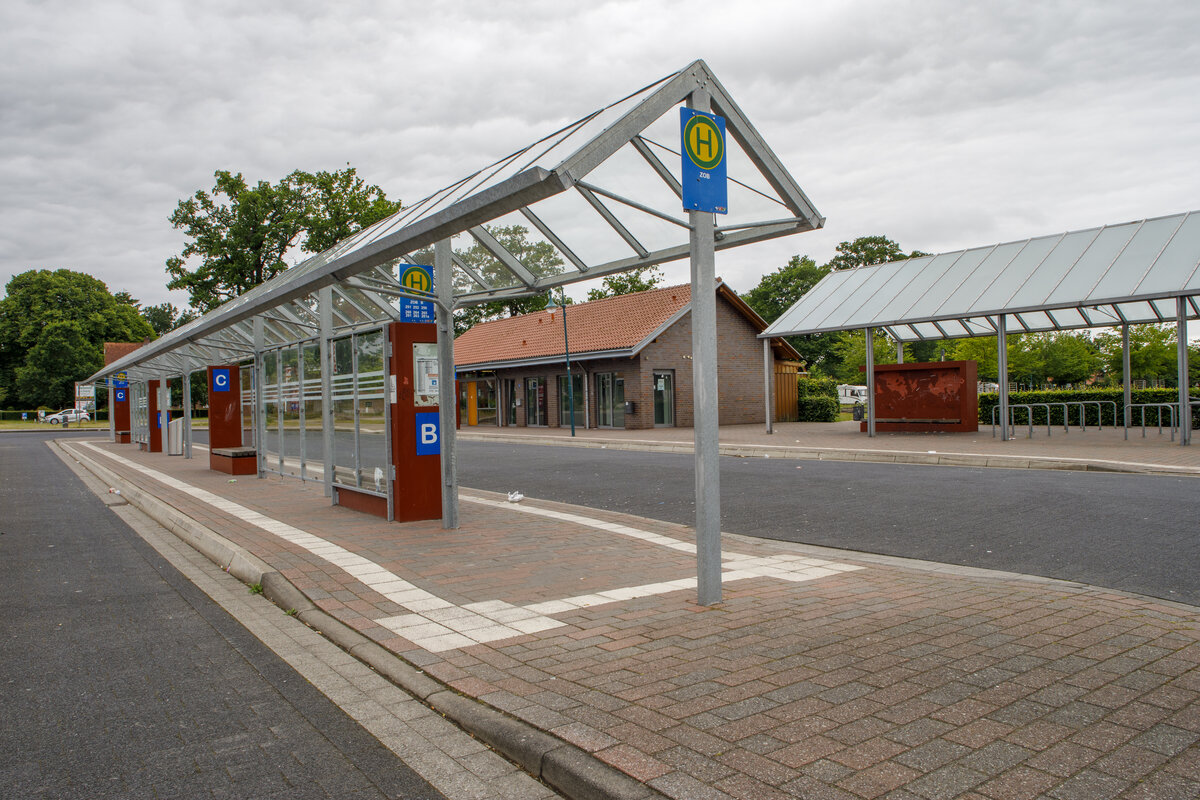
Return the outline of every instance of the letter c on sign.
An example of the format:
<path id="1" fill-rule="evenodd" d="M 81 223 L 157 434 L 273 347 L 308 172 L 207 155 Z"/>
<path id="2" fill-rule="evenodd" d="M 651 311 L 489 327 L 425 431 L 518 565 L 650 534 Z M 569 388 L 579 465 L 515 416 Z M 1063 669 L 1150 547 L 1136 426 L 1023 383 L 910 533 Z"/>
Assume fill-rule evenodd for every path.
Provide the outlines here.
<path id="1" fill-rule="evenodd" d="M 212 375 L 213 387 L 213 391 L 218 392 L 228 392 L 230 389 L 230 373 L 229 369 L 214 369 Z"/>

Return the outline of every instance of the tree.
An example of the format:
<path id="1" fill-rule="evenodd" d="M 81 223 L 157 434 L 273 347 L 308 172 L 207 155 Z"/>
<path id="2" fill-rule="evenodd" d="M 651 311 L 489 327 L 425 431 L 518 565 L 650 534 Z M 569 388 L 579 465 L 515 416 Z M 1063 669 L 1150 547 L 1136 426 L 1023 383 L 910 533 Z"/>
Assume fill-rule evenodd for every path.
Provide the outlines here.
<path id="1" fill-rule="evenodd" d="M 102 348 L 87 340 L 82 325 L 75 321 L 56 321 L 42 329 L 35 345 L 30 349 L 23 364 L 15 369 L 16 390 L 19 396 L 31 406 L 47 405 L 55 408 L 74 405 L 74 383 L 85 379 L 103 366 Z"/>
<path id="2" fill-rule="evenodd" d="M 169 219 L 174 227 L 183 231 L 189 240 L 180 254 L 167 259 L 168 288 L 188 290 L 192 307 L 206 312 L 266 281 L 289 266 L 285 259 L 303 233 L 308 232 L 299 248 L 305 252 L 317 252 L 397 211 L 401 204 L 387 200 L 379 186 L 367 186 L 350 166 L 340 172 L 311 174 L 297 170 L 274 185 L 263 180 L 251 187 L 240 174 L 217 170 L 212 194 L 199 189 L 193 197 L 180 201 Z M 201 262 L 195 269 L 189 269 L 189 259 L 196 258 Z"/>
<path id="3" fill-rule="evenodd" d="M 660 285 L 664 278 L 661 270 L 653 266 L 649 266 L 607 276 L 603 279 L 601 288 L 589 290 L 587 296 L 588 302 L 616 296 L 647 291 Z"/>
<path id="4" fill-rule="evenodd" d="M 787 264 L 774 272 L 764 276 L 758 285 L 740 296 L 769 324 L 773 322 L 807 293 L 831 270 L 828 266 L 817 266 L 814 260 L 807 256 L 794 255 Z M 788 341 L 800 354 L 810 372 L 828 372 L 836 367 L 835 347 L 841 340 L 843 334 L 837 332 L 786 337 Z"/>
<path id="5" fill-rule="evenodd" d="M 1131 380 L 1150 380 L 1175 378 L 1177 374 L 1177 341 L 1174 327 L 1154 324 L 1129 326 Z M 1098 334 L 1095 339 L 1105 373 L 1116 382 L 1121 382 L 1123 373 L 1123 358 L 1122 337 L 1119 329 L 1111 329 Z"/>
<path id="6" fill-rule="evenodd" d="M 42 390 L 35 390 L 36 373 L 45 376 L 55 372 L 49 359 L 55 352 L 64 358 L 61 372 L 68 373 L 90 356 L 83 354 L 66 358 L 64 344 L 83 342 L 95 358 L 102 359 L 103 341 L 141 341 L 155 334 L 134 305 L 120 301 L 110 293 L 104 283 L 91 276 L 65 269 L 53 270 L 31 270 L 14 276 L 6 286 L 6 297 L 0 300 L 0 389 L 4 390 L 6 403 L 37 405 Z M 74 323 L 73 329 L 56 328 L 51 339 L 42 339 L 55 323 Z M 19 388 L 16 371 L 21 366 L 36 368 L 37 372 L 28 372 Z M 36 364 L 28 361 L 34 348 L 41 344 Z"/>
<path id="7" fill-rule="evenodd" d="M 141 315 L 150 325 L 154 330 L 156 334 L 160 336 L 185 324 L 195 319 L 197 315 L 189 309 L 179 309 L 169 302 L 165 302 L 161 304 L 141 309 Z"/>
<path id="8" fill-rule="evenodd" d="M 842 241 L 836 248 L 838 255 L 832 258 L 825 266 L 837 271 L 838 270 L 886 263 L 929 254 L 916 250 L 906 255 L 897 243 L 883 235 L 860 236 L 850 242 Z"/>
<path id="9" fill-rule="evenodd" d="M 1090 338 L 1085 334 L 1060 333 L 1041 336 L 1042 360 L 1046 381 L 1061 384 L 1072 384 L 1083 383 L 1094 377 L 1101 367 L 1101 360 L 1097 349 Z"/>
<path id="10" fill-rule="evenodd" d="M 306 235 L 301 247 L 305 252 L 314 253 L 322 252 L 355 233 L 398 212 L 401 207 L 401 202 L 388 200 L 382 189 L 375 185 L 369 185 L 357 175 L 356 169 L 347 165 L 346 169 L 336 172 L 292 173 L 305 197 L 306 205 L 303 225 Z"/>
<path id="11" fill-rule="evenodd" d="M 845 383 L 858 385 L 865 383 L 866 347 L 865 330 L 847 331 L 832 349 L 838 361 L 833 376 Z M 895 342 L 880 330 L 876 329 L 873 336 L 874 363 L 894 363 L 896 356 Z"/>
<path id="12" fill-rule="evenodd" d="M 557 250 L 547 241 L 528 241 L 528 229 L 520 225 L 486 227 L 492 236 L 510 253 L 523 263 L 534 275 L 541 276 L 560 274 L 563 270 L 563 261 Z M 459 335 L 480 322 L 532 313 L 547 306 L 547 295 L 540 293 L 532 296 L 502 299 L 461 309 L 455 316 L 455 335 Z M 465 251 L 455 251 L 459 258 L 485 280 L 497 286 L 510 285 L 513 281 L 511 274 L 486 248 L 477 243 Z M 479 288 L 467 274 L 456 274 L 456 290 L 467 291 Z M 417 256 L 418 262 L 424 256 Z"/>

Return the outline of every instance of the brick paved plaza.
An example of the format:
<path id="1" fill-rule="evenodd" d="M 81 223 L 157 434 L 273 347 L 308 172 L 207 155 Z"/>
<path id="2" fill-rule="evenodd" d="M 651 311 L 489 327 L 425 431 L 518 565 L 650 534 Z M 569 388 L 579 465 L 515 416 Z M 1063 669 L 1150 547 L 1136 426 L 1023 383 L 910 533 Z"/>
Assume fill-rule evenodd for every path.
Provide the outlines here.
<path id="1" fill-rule="evenodd" d="M 207 459 L 183 460 L 103 442 L 66 448 L 103 465 L 275 567 L 322 609 L 451 687 L 578 746 L 672 798 L 993 798 L 1196 798 L 1200 787 L 1200 610 L 1078 584 L 725 535 L 725 601 L 711 609 L 695 605 L 695 557 L 687 527 L 533 500 L 508 505 L 503 497 L 463 488 L 460 530 L 445 532 L 438 523 L 393 524 L 329 505 L 319 485 L 278 478 L 233 480 L 207 470 Z"/>

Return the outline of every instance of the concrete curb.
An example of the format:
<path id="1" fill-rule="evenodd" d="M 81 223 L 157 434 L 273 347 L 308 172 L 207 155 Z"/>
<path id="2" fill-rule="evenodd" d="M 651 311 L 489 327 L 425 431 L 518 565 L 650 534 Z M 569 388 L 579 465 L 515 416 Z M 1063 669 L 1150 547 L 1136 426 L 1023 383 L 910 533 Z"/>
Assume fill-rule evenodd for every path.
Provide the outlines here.
<path id="1" fill-rule="evenodd" d="M 53 444 L 67 462 L 73 461 L 93 475 L 89 488 L 102 497 L 121 497 L 243 583 L 262 586 L 264 596 L 286 612 L 295 614 L 300 620 L 399 687 L 571 800 L 668 800 L 662 794 L 573 745 L 475 699 L 458 693 L 317 607 L 312 600 L 270 565 L 143 489 L 135 486 L 91 457 L 55 440 Z M 119 488 L 120 496 L 110 495 L 99 486 Z"/>
<path id="2" fill-rule="evenodd" d="M 873 462 L 945 466 L 1020 469 L 1040 469 L 1190 476 L 1200 476 L 1200 468 L 1095 459 L 1057 458 L 1042 456 L 928 452 L 829 448 L 727 443 L 719 445 L 719 454 L 732 457 Z M 594 438 L 571 438 L 522 434 L 494 434 L 459 430 L 459 440 L 634 451 L 645 451 L 690 454 L 694 452 L 693 445 L 685 442 L 621 440 Z"/>

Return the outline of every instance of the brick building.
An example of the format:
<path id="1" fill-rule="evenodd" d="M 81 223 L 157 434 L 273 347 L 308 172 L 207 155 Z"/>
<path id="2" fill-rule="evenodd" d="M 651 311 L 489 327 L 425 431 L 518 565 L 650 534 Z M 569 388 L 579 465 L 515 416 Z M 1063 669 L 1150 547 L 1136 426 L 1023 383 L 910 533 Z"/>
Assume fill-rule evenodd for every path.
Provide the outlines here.
<path id="1" fill-rule="evenodd" d="M 577 428 L 614 428 L 689 427 L 693 426 L 690 285 L 679 285 L 570 306 L 566 311 Z M 460 391 L 460 426 L 570 426 L 570 411 L 561 310 L 535 313 L 476 325 L 455 340 L 455 361 Z M 723 424 L 764 423 L 763 343 L 756 337 L 767 325 L 737 294 L 718 280 L 717 294 L 719 421 Z M 784 340 L 773 340 L 771 346 L 775 361 L 794 361 L 800 357 Z"/>

